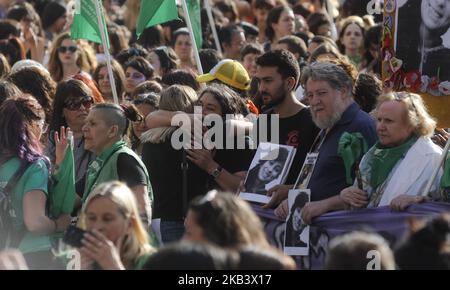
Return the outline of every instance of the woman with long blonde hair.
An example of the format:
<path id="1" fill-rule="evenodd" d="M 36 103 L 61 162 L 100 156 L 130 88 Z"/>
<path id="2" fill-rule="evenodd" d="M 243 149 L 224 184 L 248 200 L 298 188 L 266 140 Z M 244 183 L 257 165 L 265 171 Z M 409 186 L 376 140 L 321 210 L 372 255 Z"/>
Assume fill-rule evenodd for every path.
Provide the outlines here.
<path id="1" fill-rule="evenodd" d="M 80 227 L 89 232 L 84 235 L 82 242 L 84 246 L 80 248 L 81 256 L 81 269 L 107 269 L 111 270 L 128 269 L 140 269 L 150 255 L 155 251 L 149 244 L 148 235 L 140 219 L 137 204 L 134 195 L 128 187 L 123 183 L 116 181 L 100 184 L 89 196 L 83 207 L 80 219 Z"/>

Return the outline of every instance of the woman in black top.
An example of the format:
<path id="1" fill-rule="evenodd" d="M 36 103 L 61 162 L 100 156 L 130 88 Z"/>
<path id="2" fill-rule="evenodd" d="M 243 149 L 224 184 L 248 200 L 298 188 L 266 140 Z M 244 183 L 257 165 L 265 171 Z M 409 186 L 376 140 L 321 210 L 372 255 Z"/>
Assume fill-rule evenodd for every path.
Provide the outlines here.
<path id="1" fill-rule="evenodd" d="M 153 218 L 157 218 L 161 219 L 160 226 L 161 236 L 164 243 L 180 239 L 184 232 L 184 218 L 187 201 L 198 195 L 205 193 L 207 189 L 202 189 L 202 184 L 205 185 L 206 178 L 199 168 L 192 164 L 188 164 L 185 180 L 187 184 L 183 193 L 183 171 L 181 167 L 183 160 L 183 149 L 175 148 L 172 143 L 172 136 L 180 128 L 167 126 L 165 127 L 153 128 L 142 134 L 141 139 L 143 143 L 142 159 L 148 170 L 154 193 L 154 199 Z M 178 111 L 192 113 L 194 104 L 197 99 L 197 96 L 194 90 L 187 86 L 173 85 L 162 92 L 159 105 L 161 110 L 165 110 L 174 112 Z"/>

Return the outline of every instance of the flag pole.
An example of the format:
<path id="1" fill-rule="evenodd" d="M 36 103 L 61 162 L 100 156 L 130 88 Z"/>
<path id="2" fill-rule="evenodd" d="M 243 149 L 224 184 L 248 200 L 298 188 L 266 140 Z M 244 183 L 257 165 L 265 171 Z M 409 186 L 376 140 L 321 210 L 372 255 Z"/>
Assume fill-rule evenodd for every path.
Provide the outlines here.
<path id="1" fill-rule="evenodd" d="M 205 0 L 204 3 L 209 21 L 211 29 L 214 39 L 217 51 L 222 55 L 222 52 L 218 36 L 217 31 L 215 25 L 214 19 L 212 14 L 212 10 L 210 5 L 209 0 Z"/>
<path id="2" fill-rule="evenodd" d="M 437 175 L 444 162 L 446 159 L 450 146 L 450 138 L 449 138 L 443 150 L 443 152 L 440 158 L 441 158 L 439 164 L 438 162 L 438 166 L 436 166 L 429 180 L 423 193 L 421 194 L 424 196 L 428 195 L 428 194 Z"/>
<path id="3" fill-rule="evenodd" d="M 191 40 L 193 46 L 195 61 L 196 59 L 197 68 L 198 72 L 200 75 L 203 74 L 203 71 L 196 43 L 193 31 L 192 25 L 188 11 L 187 7 L 186 0 L 182 0 L 182 4 L 185 16 L 185 19 L 187 23 Z"/>
<path id="4" fill-rule="evenodd" d="M 95 2 L 96 12 L 99 28 L 101 36 L 103 49 L 106 57 L 106 61 L 108 73 L 112 91 L 114 103 L 118 105 L 120 104 L 119 101 L 116 88 L 115 80 L 112 69 L 111 62 L 111 58 L 106 38 L 107 36 L 105 32 L 106 24 L 104 18 L 101 14 L 100 5 L 100 1 L 102 0 L 92 0 Z"/>

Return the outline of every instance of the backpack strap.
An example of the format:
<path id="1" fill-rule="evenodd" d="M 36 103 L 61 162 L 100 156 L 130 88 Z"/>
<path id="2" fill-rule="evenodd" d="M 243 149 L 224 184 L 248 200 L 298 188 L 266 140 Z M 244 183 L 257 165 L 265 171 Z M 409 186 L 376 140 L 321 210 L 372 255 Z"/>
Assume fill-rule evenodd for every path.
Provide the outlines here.
<path id="1" fill-rule="evenodd" d="M 30 164 L 30 162 L 26 161 L 24 162 L 23 162 L 12 176 L 4 188 L 4 191 L 7 196 L 10 193 L 24 173 Z"/>
<path id="2" fill-rule="evenodd" d="M 23 238 L 25 234 L 25 229 L 13 229 L 10 213 L 9 212 L 11 208 L 10 194 L 17 183 L 30 164 L 31 163 L 26 161 L 22 163 L 10 179 L 7 184 L 2 191 L 3 194 L 2 199 L 5 203 L 2 203 L 1 214 L 1 225 L 4 230 L 6 230 L 3 237 L 0 237 L 0 249 L 7 247 L 17 247 Z"/>

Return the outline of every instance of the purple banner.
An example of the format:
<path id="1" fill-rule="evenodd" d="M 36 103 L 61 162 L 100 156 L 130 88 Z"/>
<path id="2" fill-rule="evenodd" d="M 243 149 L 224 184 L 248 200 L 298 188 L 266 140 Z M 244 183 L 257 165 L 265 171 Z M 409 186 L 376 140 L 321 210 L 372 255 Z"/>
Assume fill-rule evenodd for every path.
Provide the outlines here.
<path id="1" fill-rule="evenodd" d="M 384 207 L 347 211 L 338 211 L 325 214 L 315 219 L 310 229 L 310 251 L 309 258 L 296 259 L 300 269 L 322 269 L 325 260 L 328 243 L 334 237 L 345 233 L 357 230 L 362 230 L 376 232 L 384 237 L 393 248 L 402 239 L 407 229 L 407 219 L 411 217 L 429 217 L 444 212 L 450 212 L 450 203 L 443 203 L 429 202 L 410 206 L 407 211 L 399 212 L 392 212 L 388 207 Z M 272 210 L 268 210 L 262 209 L 259 205 L 251 204 L 254 210 L 262 220 L 267 236 L 271 244 L 281 249 L 283 248 L 285 222 L 274 215 Z"/>

